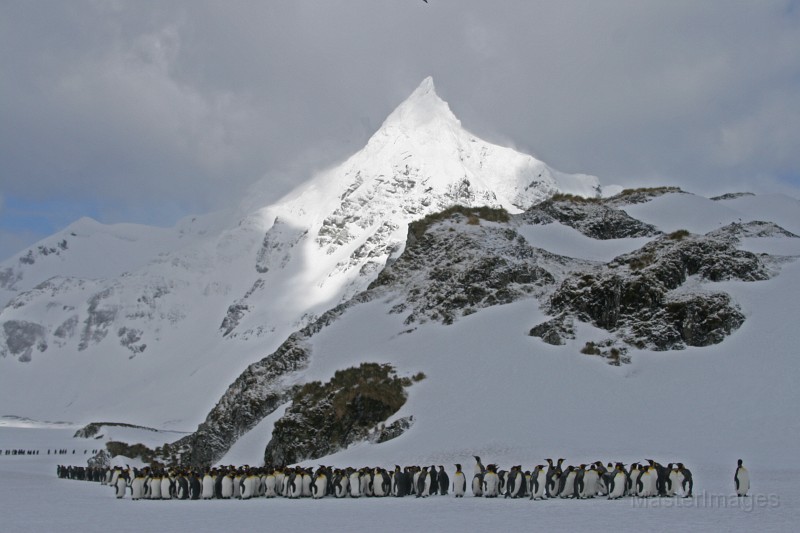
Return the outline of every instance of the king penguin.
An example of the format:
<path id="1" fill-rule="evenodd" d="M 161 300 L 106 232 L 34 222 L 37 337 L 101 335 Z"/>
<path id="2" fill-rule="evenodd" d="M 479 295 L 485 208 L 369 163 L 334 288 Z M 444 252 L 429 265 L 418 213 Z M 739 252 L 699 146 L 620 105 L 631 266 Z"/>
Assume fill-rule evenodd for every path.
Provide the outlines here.
<path id="1" fill-rule="evenodd" d="M 750 485 L 749 472 L 743 465 L 743 460 L 739 458 L 737 469 L 736 468 L 734 479 L 737 496 L 741 497 L 746 496 Z"/>
<path id="2" fill-rule="evenodd" d="M 622 465 L 618 463 L 613 471 L 608 484 L 608 499 L 618 499 L 623 497 L 627 487 L 628 477 Z"/>
<path id="3" fill-rule="evenodd" d="M 457 498 L 463 498 L 466 490 L 466 478 L 462 470 L 462 466 L 459 464 L 455 464 L 456 470 L 455 475 L 454 473 L 453 488 L 454 496 Z"/>
<path id="4" fill-rule="evenodd" d="M 448 494 L 450 483 L 449 476 L 445 471 L 443 465 L 440 465 L 437 477 L 437 481 L 439 490 L 439 494 L 444 496 Z"/>
<path id="5" fill-rule="evenodd" d="M 126 471 L 123 471 L 118 475 L 115 486 L 116 498 L 119 499 L 124 498 L 128 484 L 128 475 Z"/>
<path id="6" fill-rule="evenodd" d="M 481 462 L 480 457 L 474 456 L 476 463 L 474 467 L 474 476 L 472 482 L 472 490 L 474 496 L 479 497 L 483 495 L 483 485 L 484 477 L 486 469 Z"/>

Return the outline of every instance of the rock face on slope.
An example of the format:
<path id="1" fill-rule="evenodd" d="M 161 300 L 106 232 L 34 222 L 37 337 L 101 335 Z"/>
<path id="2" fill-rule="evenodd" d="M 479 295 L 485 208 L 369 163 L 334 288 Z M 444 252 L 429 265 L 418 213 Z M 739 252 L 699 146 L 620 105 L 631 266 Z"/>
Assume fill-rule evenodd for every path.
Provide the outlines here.
<path id="1" fill-rule="evenodd" d="M 546 224 L 557 222 L 573 228 L 590 238 L 603 240 L 636 237 L 652 237 L 662 234 L 657 228 L 633 218 L 623 211 L 614 207 L 612 202 L 619 198 L 627 197 L 630 193 L 624 193 L 611 200 L 584 198 L 567 195 L 557 195 L 532 207 L 524 213 L 522 219 L 532 224 Z"/>
<path id="2" fill-rule="evenodd" d="M 307 383 L 294 394 L 291 407 L 275 424 L 271 440 L 266 447 L 264 461 L 271 465 L 286 465 L 326 456 L 366 438 L 374 428 L 394 414 L 405 403 L 407 395 L 404 389 L 412 384 L 411 378 L 398 378 L 391 366 L 372 363 L 362 363 L 359 367 L 337 371 L 329 382 L 323 384 L 317 381 Z"/>
<path id="3" fill-rule="evenodd" d="M 511 217 L 505 210 L 456 207 L 425 218 L 410 225 L 405 252 L 396 261 L 382 271 L 370 288 L 384 287 L 398 293 L 400 302 L 393 307 L 392 312 L 406 314 L 405 324 L 422 323 L 431 320 L 451 325 L 459 316 L 471 314 L 482 308 L 511 302 L 528 295 L 539 293 L 574 269 L 588 266 L 590 263 L 564 257 L 530 246 L 510 223 Z"/>
<path id="4" fill-rule="evenodd" d="M 586 272 L 576 273 L 563 282 L 550 298 L 546 308 L 557 318 L 534 328 L 531 333 L 553 344 L 562 344 L 565 337 L 558 333 L 557 327 L 564 322 L 564 317 L 571 316 L 616 334 L 624 342 L 638 347 L 659 350 L 680 349 L 686 346 L 705 346 L 718 343 L 744 322 L 744 315 L 727 294 L 710 291 L 695 284 L 695 288 L 685 287 L 690 277 L 710 281 L 738 280 L 753 281 L 769 279 L 770 273 L 764 263 L 756 254 L 736 249 L 733 240 L 711 235 L 699 236 L 680 231 L 651 242 L 635 252 L 618 257 L 609 264 Z"/>

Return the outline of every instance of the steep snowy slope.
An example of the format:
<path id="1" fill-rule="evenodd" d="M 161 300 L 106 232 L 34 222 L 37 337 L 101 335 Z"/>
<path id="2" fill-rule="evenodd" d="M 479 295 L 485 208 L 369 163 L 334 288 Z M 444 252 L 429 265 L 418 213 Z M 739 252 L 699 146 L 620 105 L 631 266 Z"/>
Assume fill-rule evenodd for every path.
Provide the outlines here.
<path id="1" fill-rule="evenodd" d="M 792 261 L 781 263 L 780 272 L 769 281 L 691 282 L 692 290 L 719 290 L 730 294 L 747 318 L 741 327 L 719 344 L 668 352 L 631 351 L 631 364 L 613 367 L 599 357 L 579 353 L 587 340 L 601 339 L 606 333 L 588 324 L 578 324 L 576 339 L 555 347 L 527 334 L 530 327 L 546 318 L 536 297 L 521 298 L 510 304 L 481 309 L 446 326 L 432 321 L 409 328 L 405 313 L 396 313 L 398 298 L 374 298 L 352 306 L 336 320 L 305 341 L 310 357 L 301 379 L 327 381 L 335 371 L 369 361 L 392 364 L 402 376 L 423 372 L 428 377 L 410 388 L 408 402 L 387 422 L 413 416 L 413 426 L 398 438 L 381 444 L 360 443 L 325 459 L 325 463 L 341 465 L 452 464 L 476 454 L 502 464 L 538 464 L 547 456 L 566 456 L 572 464 L 610 458 L 628 462 L 654 456 L 704 467 L 734 464 L 739 456 L 762 468 L 793 461 L 800 427 L 793 410 L 800 400 L 795 384 L 800 375 L 795 356 L 798 337 L 793 326 L 800 318 L 795 296 L 800 279 L 800 239 L 793 237 L 753 237 L 749 240 L 767 239 Z M 729 222 L 712 209 L 712 201 L 686 194 L 674 194 L 638 207 L 641 217 L 654 221 L 660 218 L 667 202 L 675 212 L 689 213 L 699 205 L 710 207 L 692 223 L 704 229 Z M 221 462 L 259 462 L 274 423 L 284 409 L 279 408 L 238 442 Z M 787 202 L 772 213 L 778 218 L 798 220 L 796 204 Z M 574 252 L 569 228 L 562 228 L 567 251 Z M 620 242 L 623 249 L 632 243 Z"/>
<path id="2" fill-rule="evenodd" d="M 0 265 L 0 282 L 12 298 L 0 314 L 0 402 L 6 414 L 87 421 L 114 418 L 152 426 L 191 427 L 204 415 L 246 365 L 273 351 L 290 333 L 368 286 L 383 266 L 402 251 L 409 222 L 453 205 L 488 205 L 518 212 L 558 191 L 594 196 L 601 192 L 596 177 L 561 174 L 532 157 L 481 141 L 465 131 L 428 79 L 389 116 L 365 147 L 345 162 L 320 174 L 277 203 L 257 210 L 184 221 L 171 231 L 123 226 L 104 227 L 85 220 L 46 241 L 27 258 L 27 252 Z"/>

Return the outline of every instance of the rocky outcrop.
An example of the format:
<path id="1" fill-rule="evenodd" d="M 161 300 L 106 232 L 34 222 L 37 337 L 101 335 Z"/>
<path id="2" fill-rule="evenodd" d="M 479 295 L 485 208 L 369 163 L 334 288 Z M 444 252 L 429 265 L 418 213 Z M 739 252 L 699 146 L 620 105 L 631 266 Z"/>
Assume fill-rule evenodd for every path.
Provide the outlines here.
<path id="1" fill-rule="evenodd" d="M 400 302 L 392 308 L 392 313 L 407 313 L 405 324 L 421 323 L 431 320 L 447 324 L 453 323 L 458 317 L 471 314 L 482 308 L 511 302 L 521 297 L 532 294 L 562 278 L 565 272 L 589 264 L 553 254 L 531 246 L 509 224 L 510 217 L 503 209 L 454 207 L 410 225 L 405 251 L 397 260 L 381 272 L 369 288 L 386 287 L 400 294 Z"/>
<path id="2" fill-rule="evenodd" d="M 532 224 L 546 224 L 557 222 L 571 227 L 591 238 L 603 240 L 636 237 L 652 237 L 662 234 L 659 230 L 653 226 L 633 218 L 623 211 L 610 205 L 601 199 L 587 199 L 563 195 L 558 195 L 553 198 L 543 202 L 529 209 L 521 218 L 526 222 Z"/>
<path id="3" fill-rule="evenodd" d="M 40 325 L 32 322 L 21 320 L 9 320 L 3 323 L 3 332 L 5 336 L 6 344 L 9 353 L 13 356 L 17 357 L 20 362 L 31 362 L 34 348 L 43 353 L 47 348 L 45 336 L 45 329 Z"/>
<path id="4" fill-rule="evenodd" d="M 586 272 L 574 274 L 564 281 L 548 300 L 547 307 L 552 314 L 562 317 L 570 315 L 608 331 L 615 332 L 622 341 L 638 347 L 658 350 L 679 349 L 689 346 L 704 346 L 717 343 L 743 323 L 744 316 L 729 296 L 699 288 L 692 290 L 680 290 L 690 276 L 709 281 L 737 280 L 752 281 L 768 279 L 771 274 L 757 255 L 737 249 L 731 240 L 717 235 L 697 236 L 681 231 L 649 243 L 635 252 L 618 257 L 609 264 Z M 546 323 L 534 328 L 531 333 L 553 344 L 561 344 L 566 337 Z"/>
<path id="5" fill-rule="evenodd" d="M 317 381 L 305 384 L 292 398 L 292 405 L 275 424 L 272 437 L 265 450 L 264 462 L 271 465 L 288 465 L 329 455 L 355 442 L 367 439 L 373 429 L 400 409 L 407 399 L 404 388 L 411 385 L 412 379 L 397 377 L 392 366 L 373 363 L 362 363 L 359 367 L 337 371 L 329 382 L 323 384 Z M 400 422 L 384 436 L 402 434 L 402 427 L 411 425 Z"/>

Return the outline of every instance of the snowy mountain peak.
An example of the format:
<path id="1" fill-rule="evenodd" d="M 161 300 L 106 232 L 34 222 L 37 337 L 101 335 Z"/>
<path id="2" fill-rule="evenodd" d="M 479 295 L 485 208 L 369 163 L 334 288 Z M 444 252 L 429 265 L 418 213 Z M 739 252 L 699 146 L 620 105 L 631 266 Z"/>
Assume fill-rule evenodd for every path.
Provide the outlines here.
<path id="1" fill-rule="evenodd" d="M 448 104 L 437 95 L 432 77 L 426 77 L 407 99 L 396 108 L 387 118 L 382 125 L 381 130 L 399 130 L 406 133 L 433 125 L 460 128 L 461 124 L 452 112 Z"/>

